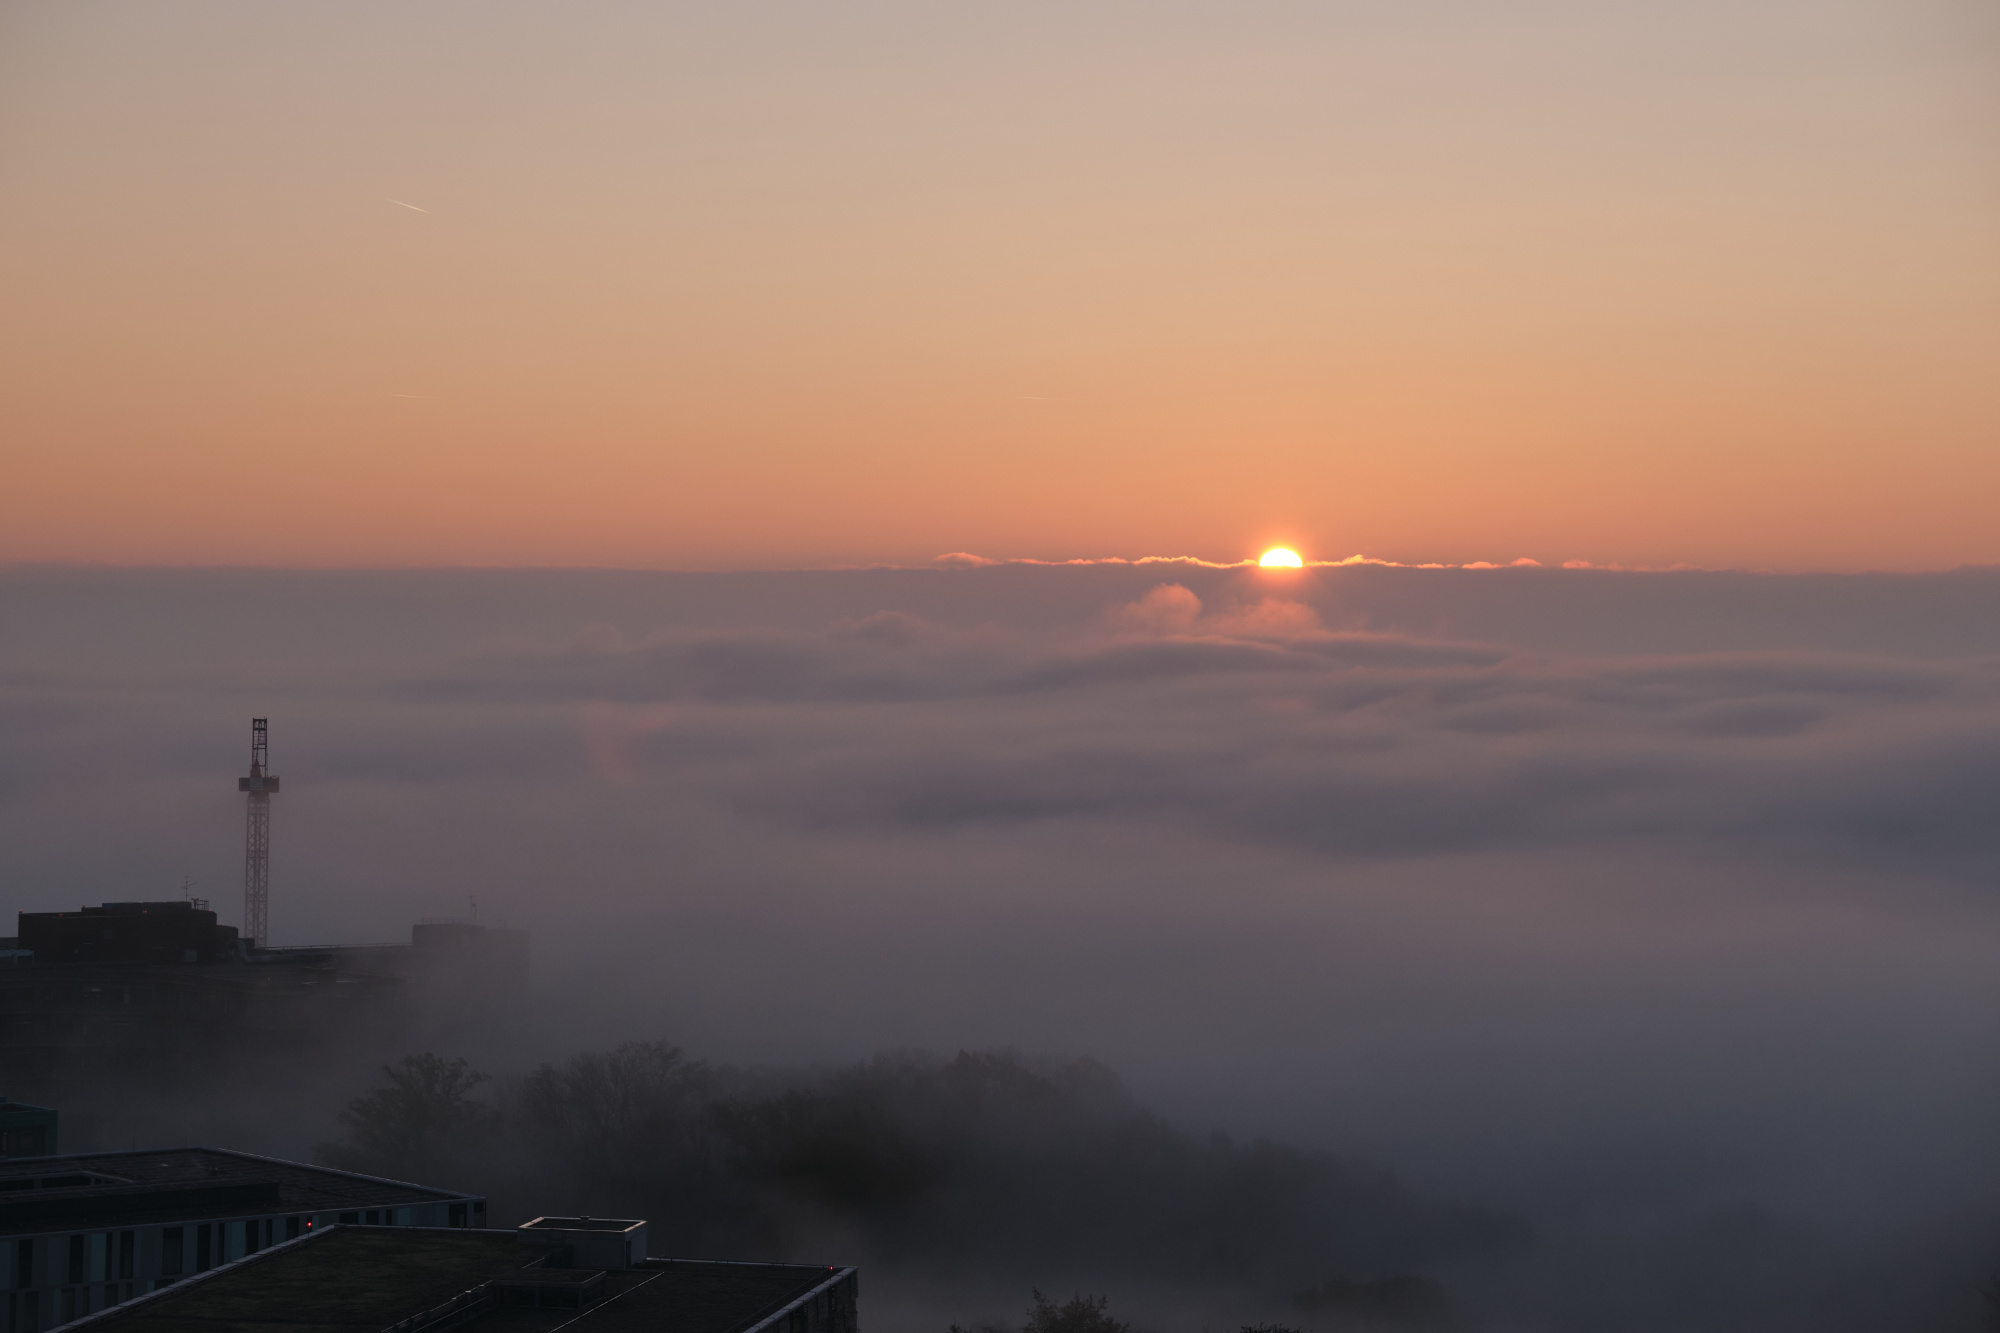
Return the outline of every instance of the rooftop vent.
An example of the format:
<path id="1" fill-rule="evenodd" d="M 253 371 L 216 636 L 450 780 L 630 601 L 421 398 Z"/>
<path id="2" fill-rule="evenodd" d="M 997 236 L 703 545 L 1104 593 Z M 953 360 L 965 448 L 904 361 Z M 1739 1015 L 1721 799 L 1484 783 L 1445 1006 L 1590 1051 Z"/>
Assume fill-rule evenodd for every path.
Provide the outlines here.
<path id="1" fill-rule="evenodd" d="M 517 1227 L 517 1238 L 521 1244 L 542 1248 L 567 1247 L 570 1251 L 570 1266 L 582 1269 L 605 1270 L 627 1269 L 640 1265 L 646 1257 L 646 1224 L 645 1220 L 544 1216 Z"/>

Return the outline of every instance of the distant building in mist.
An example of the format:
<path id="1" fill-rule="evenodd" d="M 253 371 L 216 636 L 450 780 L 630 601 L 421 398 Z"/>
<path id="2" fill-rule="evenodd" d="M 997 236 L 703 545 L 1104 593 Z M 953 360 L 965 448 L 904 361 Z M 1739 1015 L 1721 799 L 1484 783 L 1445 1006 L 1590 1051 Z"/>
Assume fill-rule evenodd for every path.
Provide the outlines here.
<path id="1" fill-rule="evenodd" d="M 19 913 L 14 950 L 31 963 L 213 963 L 243 956 L 235 928 L 218 924 L 215 913 L 197 907 L 192 901 L 112 902 L 71 912 Z"/>
<path id="2" fill-rule="evenodd" d="M 479 1228 L 486 1224 L 484 1197 L 206 1147 L 0 1160 L 0 1328 L 10 1333 L 38 1333 L 189 1279 L 322 1229 L 344 1224 L 406 1228 Z"/>
<path id="3" fill-rule="evenodd" d="M 468 922 L 423 922 L 413 928 L 411 944 L 252 948 L 199 901 L 112 902 L 71 912 L 19 913 L 18 935 L 0 943 L 0 1067 L 20 1076 L 112 1071 L 172 1080 L 237 1059 L 298 1055 L 339 1041 L 368 1043 L 393 1036 L 421 1018 L 446 1022 L 487 1014 L 522 995 L 530 961 L 527 932 Z"/>
<path id="4" fill-rule="evenodd" d="M 858 1327 L 856 1270 L 848 1267 L 647 1258 L 644 1223 L 626 1219 L 544 1217 L 510 1231 L 421 1227 L 410 1231 L 344 1224 L 301 1237 L 78 1322 L 92 1333 L 178 1333 L 223 1314 L 232 1333 L 294 1333 L 301 1324 L 414 1333 L 432 1329 L 551 1330 L 574 1325 L 578 1333 L 671 1330 L 675 1333 L 855 1333 Z"/>

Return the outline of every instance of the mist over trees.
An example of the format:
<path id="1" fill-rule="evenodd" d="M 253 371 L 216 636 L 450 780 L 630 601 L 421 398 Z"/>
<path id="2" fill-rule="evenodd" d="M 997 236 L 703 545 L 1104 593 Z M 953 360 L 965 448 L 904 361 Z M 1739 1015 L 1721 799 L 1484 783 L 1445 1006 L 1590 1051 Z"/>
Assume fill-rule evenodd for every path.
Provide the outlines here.
<path id="1" fill-rule="evenodd" d="M 1192 1323 L 1160 1319 L 1180 1291 L 1264 1320 L 1203 1325 L 1264 1333 L 1517 1327 L 1520 1317 L 1548 1330 L 1968 1328 L 1994 1325 L 2000 1286 L 1964 1287 L 1957 1302 L 1902 1278 L 1897 1255 L 1838 1254 L 1752 1209 L 1666 1239 L 1535 1238 L 1519 1217 L 1424 1196 L 1382 1169 L 1277 1141 L 1191 1134 L 1144 1108 L 1106 1066 L 1089 1059 L 1034 1059 L 1009 1050 L 962 1051 L 950 1058 L 904 1052 L 810 1070 L 757 1070 L 698 1061 L 662 1041 L 573 1054 L 515 1077 L 489 1079 L 463 1060 L 426 1053 L 402 1058 L 337 1115 L 344 1134 L 318 1152 L 340 1166 L 484 1192 L 498 1221 L 544 1213 L 645 1217 L 655 1254 L 852 1262 L 968 1296 L 958 1333 L 1007 1333 L 995 1287 L 1032 1293 L 1023 1333 L 1135 1333 Z M 1093 1292 L 1113 1285 L 1150 1295 L 1151 1315 L 1125 1316 Z M 1959 1264 L 1949 1236 L 1935 1263 Z M 1899 1324 L 1898 1308 L 1936 1316 Z"/>
<path id="2" fill-rule="evenodd" d="M 1311 1315 L 1319 1316 L 1315 1326 L 1341 1330 L 1404 1330 L 1415 1333 L 1452 1327 L 1453 1317 L 1438 1285 L 1419 1278 L 1408 1276 L 1361 1284 L 1337 1280 L 1322 1291 L 1297 1295 L 1292 1304 Z M 1110 1314 L 1108 1297 L 1079 1293 L 1060 1303 L 1035 1288 L 1021 1333 L 1143 1333 L 1134 1325 Z M 970 1326 L 951 1324 L 947 1333 L 1011 1333 L 1003 1325 L 988 1322 Z M 1242 1324 L 1237 1333 L 1305 1333 L 1286 1324 Z"/>
<path id="3" fill-rule="evenodd" d="M 1032 1292 L 1028 1316 L 1021 1333 L 1138 1333 L 1131 1324 L 1112 1318 L 1108 1312 L 1108 1298 L 1077 1294 L 1067 1302 L 1058 1304 L 1037 1289 Z M 983 1324 L 968 1328 L 953 1323 L 948 1333 L 1008 1333 L 998 1325 Z"/>
<path id="4" fill-rule="evenodd" d="M 423 1176 L 428 1166 L 441 1161 L 494 1125 L 494 1113 L 470 1094 L 488 1077 L 470 1069 L 468 1061 L 423 1053 L 382 1068 L 387 1082 L 356 1098 L 335 1117 L 348 1133 L 345 1141 L 323 1145 L 321 1155 L 329 1164 L 396 1178 Z"/>
<path id="5" fill-rule="evenodd" d="M 357 1097 L 340 1116 L 347 1136 L 322 1148 L 324 1159 L 354 1169 L 413 1176 L 488 1192 L 500 1213 L 570 1212 L 646 1217 L 656 1253 L 821 1260 L 834 1244 L 845 1258 L 944 1273 L 1159 1276 L 1284 1292 L 1334 1288 L 1343 1273 L 1382 1279 L 1518 1244 L 1527 1234 L 1521 1221 L 1483 1209 L 1424 1198 L 1384 1171 L 1278 1142 L 1189 1135 L 1140 1106 L 1107 1068 L 1090 1060 L 1036 1061 L 1008 1051 L 962 1052 L 948 1059 L 904 1052 L 812 1072 L 752 1072 L 693 1061 L 666 1043 L 639 1043 L 577 1055 L 492 1086 L 489 1101 L 471 1100 L 480 1077 L 463 1063 L 425 1053 L 385 1069 L 388 1082 Z"/>

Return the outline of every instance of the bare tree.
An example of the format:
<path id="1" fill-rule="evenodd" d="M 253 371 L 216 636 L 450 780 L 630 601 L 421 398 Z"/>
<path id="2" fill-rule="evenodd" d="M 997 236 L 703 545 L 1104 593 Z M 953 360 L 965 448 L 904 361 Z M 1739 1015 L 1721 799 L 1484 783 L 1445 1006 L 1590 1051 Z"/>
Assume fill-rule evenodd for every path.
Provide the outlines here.
<path id="1" fill-rule="evenodd" d="M 1035 1289 L 1024 1333 L 1135 1333 L 1131 1325 L 1112 1318 L 1107 1314 L 1108 1298 L 1075 1294 L 1070 1301 L 1059 1306 Z"/>
<path id="2" fill-rule="evenodd" d="M 472 1069 L 464 1058 L 448 1059 L 428 1052 L 382 1067 L 388 1082 L 352 1100 L 336 1117 L 347 1131 L 345 1141 L 320 1145 L 321 1160 L 350 1169 L 406 1178 L 430 1175 L 464 1154 L 471 1139 L 494 1124 L 494 1112 L 469 1095 L 487 1076 Z"/>

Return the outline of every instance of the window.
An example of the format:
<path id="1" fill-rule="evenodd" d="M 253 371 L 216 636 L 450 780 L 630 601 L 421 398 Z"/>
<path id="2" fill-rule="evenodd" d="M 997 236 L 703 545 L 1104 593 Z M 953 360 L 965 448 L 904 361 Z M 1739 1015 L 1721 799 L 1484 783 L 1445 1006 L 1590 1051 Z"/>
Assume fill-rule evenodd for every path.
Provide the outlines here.
<path id="1" fill-rule="evenodd" d="M 68 1271 L 67 1282 L 73 1285 L 81 1284 L 86 1280 L 87 1268 L 88 1238 L 82 1234 L 72 1234 L 68 1241 Z"/>
<path id="2" fill-rule="evenodd" d="M 354 1225 L 360 1222 L 360 1212 L 341 1212 L 338 1217 L 338 1223 L 345 1225 Z"/>
<path id="3" fill-rule="evenodd" d="M 213 1258 L 211 1226 L 204 1224 L 195 1228 L 196 1245 L 195 1272 L 205 1271 L 212 1266 Z"/>
<path id="4" fill-rule="evenodd" d="M 118 1244 L 117 1274 L 120 1279 L 130 1279 L 134 1276 L 136 1243 L 134 1231 L 129 1230 L 119 1233 Z"/>
<path id="5" fill-rule="evenodd" d="M 246 1255 L 254 1252 L 261 1248 L 262 1226 L 260 1219 L 251 1219 L 243 1222 L 244 1234 L 244 1243 L 243 1250 Z"/>
<path id="6" fill-rule="evenodd" d="M 46 1129 L 42 1127 L 28 1127 L 0 1131 L 0 1157 L 20 1157 L 40 1156 L 47 1153 Z"/>
<path id="7" fill-rule="evenodd" d="M 34 1245 L 32 1239 L 22 1239 L 17 1242 L 15 1255 L 14 1284 L 17 1289 L 24 1289 L 33 1286 Z"/>
<path id="8" fill-rule="evenodd" d="M 381 1220 L 380 1210 L 368 1210 L 366 1214 L 365 1221 L 367 1225 L 379 1225 Z"/>
<path id="9" fill-rule="evenodd" d="M 184 1229 L 179 1227 L 163 1228 L 161 1235 L 161 1253 L 160 1272 L 166 1275 L 180 1275 L 184 1270 Z"/>
<path id="10" fill-rule="evenodd" d="M 467 1205 L 463 1203 L 450 1204 L 448 1211 L 448 1225 L 454 1228 L 463 1228 L 467 1226 Z"/>
<path id="11" fill-rule="evenodd" d="M 297 1239 L 301 1233 L 301 1218 L 295 1215 L 286 1219 L 285 1232 L 286 1240 Z"/>

